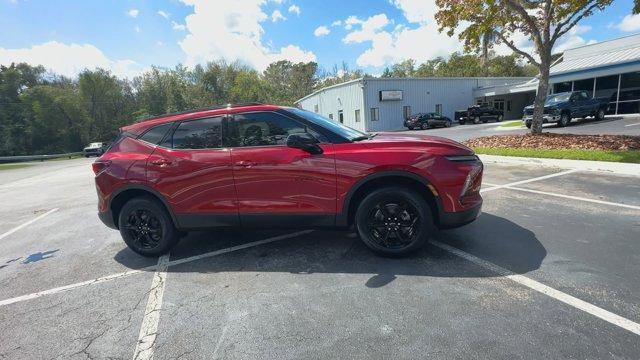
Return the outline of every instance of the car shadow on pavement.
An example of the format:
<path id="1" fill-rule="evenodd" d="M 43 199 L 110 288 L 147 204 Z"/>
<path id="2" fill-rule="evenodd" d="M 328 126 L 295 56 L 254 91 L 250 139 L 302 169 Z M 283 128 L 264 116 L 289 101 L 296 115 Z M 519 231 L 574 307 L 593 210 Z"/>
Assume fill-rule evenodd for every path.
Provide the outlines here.
<path id="1" fill-rule="evenodd" d="M 388 258 L 377 256 L 367 248 L 353 231 L 334 231 L 318 230 L 307 234 L 169 267 L 169 272 L 215 273 L 224 272 L 272 272 L 301 274 L 324 273 L 355 274 L 372 274 L 365 284 L 369 287 L 381 287 L 395 280 L 397 276 L 419 276 L 463 278 L 472 277 L 496 277 L 500 275 L 485 269 L 431 244 L 405 258 Z M 538 269 L 547 252 L 534 233 L 504 218 L 485 212 L 473 223 L 458 229 L 441 231 L 434 236 L 434 240 L 451 246 L 519 274 L 523 274 Z M 171 260 L 177 260 L 293 232 L 289 231 L 262 231 L 218 230 L 188 234 L 171 253 Z M 135 267 L 140 257 L 126 247 L 115 255 L 115 260 L 128 267 Z"/>

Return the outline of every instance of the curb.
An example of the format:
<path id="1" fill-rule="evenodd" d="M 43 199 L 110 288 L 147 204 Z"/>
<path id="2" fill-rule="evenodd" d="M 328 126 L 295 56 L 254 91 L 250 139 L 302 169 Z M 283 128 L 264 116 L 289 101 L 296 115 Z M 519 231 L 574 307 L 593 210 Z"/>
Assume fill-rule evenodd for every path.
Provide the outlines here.
<path id="1" fill-rule="evenodd" d="M 640 176 L 640 164 L 621 163 L 596 161 L 561 159 L 534 158 L 503 156 L 478 154 L 483 163 L 489 163 L 511 164 L 524 165 L 550 166 L 568 169 L 573 169 L 587 171 L 595 171 L 606 172 L 615 174 Z"/>

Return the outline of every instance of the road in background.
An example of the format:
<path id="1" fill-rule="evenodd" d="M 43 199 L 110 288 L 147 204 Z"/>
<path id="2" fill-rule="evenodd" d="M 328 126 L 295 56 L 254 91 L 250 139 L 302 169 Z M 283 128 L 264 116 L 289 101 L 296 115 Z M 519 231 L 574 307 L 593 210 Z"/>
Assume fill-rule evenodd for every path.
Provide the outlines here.
<path id="1" fill-rule="evenodd" d="M 552 133 L 596 135 L 604 134 L 619 135 L 633 135 L 640 136 L 640 116 L 617 117 L 611 116 L 599 121 L 589 119 L 580 121 L 574 119 L 570 125 L 564 128 L 559 128 L 554 124 L 545 124 L 543 131 Z M 411 133 L 420 133 L 448 138 L 462 142 L 470 139 L 484 136 L 499 135 L 520 135 L 529 133 L 531 131 L 525 127 L 517 128 L 500 128 L 501 123 L 490 122 L 485 124 L 471 124 L 461 125 L 455 124 L 449 128 L 440 128 L 425 130 L 405 130 Z"/>

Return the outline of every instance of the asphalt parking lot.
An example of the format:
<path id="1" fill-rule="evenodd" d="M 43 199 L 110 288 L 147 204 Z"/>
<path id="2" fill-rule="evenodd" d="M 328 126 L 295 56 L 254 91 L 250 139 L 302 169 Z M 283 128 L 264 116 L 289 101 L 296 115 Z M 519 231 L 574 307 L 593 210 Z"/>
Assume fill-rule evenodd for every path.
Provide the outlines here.
<path id="1" fill-rule="evenodd" d="M 458 229 L 439 232 L 421 252 L 402 260 L 375 257 L 351 231 L 221 231 L 192 233 L 170 255 L 157 259 L 142 258 L 127 249 L 117 232 L 102 226 L 96 215 L 96 195 L 88 159 L 37 163 L 28 168 L 0 171 L 0 359 L 132 359 L 211 359 L 388 358 L 597 359 L 639 359 L 640 351 L 640 180 L 635 177 L 534 166 L 486 164 L 483 190 L 484 212 L 476 222 Z"/>
<path id="2" fill-rule="evenodd" d="M 600 121 L 589 118 L 585 120 L 578 119 L 574 119 L 567 127 L 559 128 L 554 124 L 543 124 L 545 132 L 571 134 L 596 135 L 604 134 L 615 135 L 640 135 L 640 117 L 631 115 L 621 116 L 617 116 L 611 115 Z M 415 130 L 410 132 L 422 133 L 446 137 L 458 141 L 464 141 L 482 136 L 501 135 L 521 135 L 531 131 L 525 127 L 507 128 L 499 128 L 503 123 L 497 123 L 492 121 L 485 124 L 470 124 L 460 125 L 455 122 L 451 128 L 437 128 L 426 130 Z"/>

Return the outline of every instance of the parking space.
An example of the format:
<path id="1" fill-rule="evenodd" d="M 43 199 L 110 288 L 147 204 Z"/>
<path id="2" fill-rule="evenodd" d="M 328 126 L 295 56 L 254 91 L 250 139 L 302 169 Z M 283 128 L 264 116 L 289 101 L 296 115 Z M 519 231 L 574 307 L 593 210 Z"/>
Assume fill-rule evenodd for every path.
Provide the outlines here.
<path id="1" fill-rule="evenodd" d="M 352 231 L 286 230 L 270 231 L 223 230 L 191 233 L 166 258 L 145 260 L 126 248 L 117 232 L 105 228 L 95 216 L 95 194 L 89 162 L 83 159 L 48 165 L 38 164 L 3 178 L 10 170 L 0 172 L 0 195 L 4 200 L 0 213 L 0 358 L 124 358 L 155 359 L 242 358 L 603 358 L 638 359 L 640 355 L 640 184 L 639 178 L 534 166 L 485 164 L 483 215 L 473 223 L 458 229 L 437 232 L 430 244 L 409 258 L 393 259 L 374 256 Z"/>

